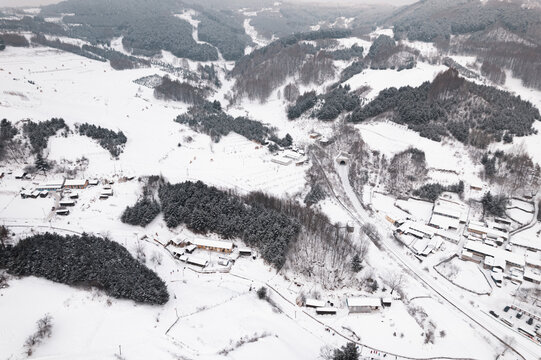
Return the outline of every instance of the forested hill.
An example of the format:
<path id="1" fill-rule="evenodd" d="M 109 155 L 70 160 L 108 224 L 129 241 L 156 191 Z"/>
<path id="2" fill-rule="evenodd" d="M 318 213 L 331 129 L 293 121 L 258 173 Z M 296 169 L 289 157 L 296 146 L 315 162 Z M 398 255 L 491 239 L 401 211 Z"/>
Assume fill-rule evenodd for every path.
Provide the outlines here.
<path id="1" fill-rule="evenodd" d="M 493 0 L 482 1 L 476 0 L 459 0 L 455 1 L 437 0 L 423 0 L 398 10 L 383 23 L 387 26 L 394 26 L 395 38 L 433 42 L 443 51 L 450 51 L 450 53 L 476 55 L 484 64 L 490 78 L 496 74 L 496 80 L 501 80 L 502 69 L 510 69 L 514 77 L 520 78 L 526 86 L 541 89 L 541 2 L 534 0 L 528 2 L 516 0 L 505 1 Z"/>
<path id="2" fill-rule="evenodd" d="M 251 44 L 251 38 L 244 32 L 243 20 L 237 12 L 211 9 L 198 5 L 187 5 L 178 0 L 162 0 L 158 1 L 142 0 L 94 0 L 90 2 L 78 0 L 69 0 L 64 2 L 44 7 L 40 13 L 41 17 L 69 15 L 63 16 L 64 28 L 52 29 L 59 35 L 65 35 L 86 40 L 92 43 L 108 43 L 114 37 L 123 36 L 123 45 L 132 51 L 134 55 L 144 55 L 151 56 L 159 53 L 162 49 L 170 51 L 177 56 L 199 61 L 218 60 L 218 49 L 226 60 L 235 60 L 243 56 L 245 47 Z M 199 21 L 198 27 L 199 39 L 209 44 L 196 42 L 192 35 L 193 29 L 191 24 L 175 15 L 182 13 L 189 9 L 195 10 L 194 14 L 195 20 Z"/>
<path id="3" fill-rule="evenodd" d="M 502 141 L 511 142 L 514 136 L 525 136 L 531 134 L 533 122 L 540 119 L 539 111 L 530 103 L 507 92 L 489 86 L 479 85 L 461 78 L 456 70 L 451 69 L 439 74 L 432 83 L 426 82 L 418 87 L 391 88 L 384 90 L 372 101 L 363 107 L 357 107 L 349 117 L 349 121 L 360 122 L 388 112 L 390 119 L 398 123 L 405 124 L 425 137 L 438 141 L 444 136 L 452 136 L 460 141 L 480 148 L 484 148 L 493 141 Z"/>
<path id="4" fill-rule="evenodd" d="M 236 95 L 240 97 L 247 96 L 251 99 L 257 99 L 264 102 L 276 87 L 283 84 L 287 77 L 297 75 L 303 84 L 316 83 L 321 83 L 334 76 L 333 54 L 327 52 L 305 41 L 345 38 L 351 35 L 351 31 L 342 29 L 324 30 L 303 33 L 297 33 L 277 40 L 262 48 L 256 50 L 238 60 L 230 75 L 236 79 L 235 89 Z"/>

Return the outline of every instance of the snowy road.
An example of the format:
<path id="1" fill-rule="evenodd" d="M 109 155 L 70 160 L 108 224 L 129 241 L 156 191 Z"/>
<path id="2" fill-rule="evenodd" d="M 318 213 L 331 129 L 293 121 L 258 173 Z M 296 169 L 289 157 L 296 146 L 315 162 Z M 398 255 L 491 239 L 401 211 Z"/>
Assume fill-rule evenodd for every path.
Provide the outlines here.
<path id="1" fill-rule="evenodd" d="M 541 347 L 529 339 L 521 335 L 495 319 L 488 314 L 477 308 L 472 307 L 470 303 L 465 303 L 462 299 L 435 279 L 421 269 L 418 264 L 412 261 L 388 236 L 390 231 L 390 224 L 383 223 L 383 220 L 373 218 L 371 219 L 378 222 L 378 229 L 387 229 L 386 233 L 381 236 L 381 242 L 387 251 L 392 254 L 399 263 L 414 274 L 423 283 L 434 292 L 447 302 L 454 308 L 498 339 L 499 341 L 508 346 L 524 359 L 530 360 L 536 360 L 540 359 Z M 358 198 L 349 183 L 347 166 L 336 166 L 336 170 L 340 178 L 341 184 L 348 198 L 353 205 L 353 209 L 348 209 L 342 200 L 340 202 L 359 224 L 363 225 L 370 216 L 361 205 Z M 339 192 L 334 191 L 335 194 Z"/>

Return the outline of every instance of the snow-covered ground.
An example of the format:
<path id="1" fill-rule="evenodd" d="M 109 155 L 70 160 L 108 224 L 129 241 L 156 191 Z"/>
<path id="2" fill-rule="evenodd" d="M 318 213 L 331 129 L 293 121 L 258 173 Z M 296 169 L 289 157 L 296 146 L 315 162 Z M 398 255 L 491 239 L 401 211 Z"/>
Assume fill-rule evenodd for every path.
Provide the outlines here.
<path id="1" fill-rule="evenodd" d="M 35 322 L 47 312 L 54 318 L 53 336 L 36 349 L 36 357 L 66 359 L 113 359 L 120 350 L 126 359 L 164 358 L 230 359 L 316 359 L 322 345 L 339 346 L 346 341 L 338 332 L 367 345 L 402 355 L 421 357 L 451 356 L 491 360 L 501 349 L 494 339 L 464 316 L 459 316 L 424 284 L 408 274 L 404 286 L 408 302 L 395 301 L 392 306 L 376 313 L 348 315 L 344 299 L 357 289 L 340 289 L 327 294 L 339 308 L 337 316 L 316 316 L 318 323 L 294 303 L 299 294 L 319 287 L 301 274 L 288 274 L 288 280 L 259 260 L 240 258 L 229 273 L 201 274 L 173 259 L 166 250 L 154 243 L 144 243 L 148 259 L 153 252 L 163 253 L 162 265 L 146 262 L 166 281 L 171 297 L 169 303 L 161 307 L 137 305 L 130 301 L 110 299 L 99 292 L 73 288 L 35 278 L 11 279 L 9 288 L 0 289 L 0 358 L 21 359 L 24 339 L 35 330 Z M 41 47 L 20 49 L 10 47 L 0 53 L 0 108 L 2 116 L 13 122 L 27 118 L 39 121 L 61 116 L 73 130 L 75 124 L 86 122 L 124 132 L 128 140 L 123 153 L 115 160 L 93 140 L 77 135 L 51 137 L 46 152 L 49 159 L 66 166 L 84 157 L 89 161 L 83 177 L 114 179 L 114 197 L 99 200 L 101 186 L 81 190 L 77 203 L 66 217 L 51 215 L 54 198 L 22 199 L 19 194 L 20 189 L 34 187 L 45 178 L 38 176 L 31 180 L 18 180 L 8 173 L 0 183 L 0 220 L 20 236 L 47 230 L 96 233 L 108 236 L 133 251 L 138 238 L 151 233 L 164 243 L 185 229 L 167 229 L 161 215 L 145 229 L 124 224 L 118 220 L 126 206 L 134 203 L 140 194 L 139 176 L 160 174 L 170 181 L 197 180 L 241 192 L 260 190 L 282 197 L 293 198 L 305 192 L 305 173 L 309 166 L 281 165 L 271 162 L 272 156 L 266 148 L 233 133 L 214 143 L 209 138 L 173 121 L 175 117 L 188 109 L 186 104 L 155 100 L 152 90 L 132 83 L 143 75 L 166 74 L 155 67 L 114 72 L 108 64 Z M 479 182 L 478 169 L 463 146 L 453 141 L 433 142 L 402 126 L 389 122 L 380 121 L 355 125 L 366 143 L 389 158 L 411 146 L 425 151 L 430 178 L 437 181 L 461 179 L 467 182 Z M 276 127 L 281 136 L 290 133 L 300 148 L 313 142 L 308 135 L 312 130 L 330 136 L 333 124 L 305 118 L 289 122 L 284 109 L 286 105 L 276 90 L 266 104 L 244 100 L 227 111 L 233 115 L 246 115 Z M 419 63 L 416 68 L 399 72 L 392 70 L 367 70 L 347 81 L 353 88 L 370 85 L 370 98 L 389 86 L 416 86 L 431 79 L 446 67 Z M 432 204 L 415 200 L 398 200 L 385 194 L 373 193 L 372 206 L 378 211 L 375 222 L 391 212 L 394 218 L 414 217 L 425 222 L 430 216 Z M 380 280 L 393 271 L 402 271 L 393 257 L 371 244 L 367 262 Z M 352 221 L 352 215 L 334 198 L 330 196 L 317 205 L 334 222 Z M 472 263 L 459 271 L 455 280 L 465 287 L 484 287 Z M 493 304 L 455 289 L 455 301 L 483 308 Z M 253 290 L 264 284 L 272 285 L 271 298 L 281 310 L 257 298 Z M 184 63 L 193 69 L 198 65 L 164 52 L 163 60 L 176 65 Z M 425 332 L 430 320 L 435 326 L 435 344 L 424 344 Z M 224 79 L 224 86 L 214 97 L 222 101 L 233 82 Z M 339 46 L 349 47 L 354 41 L 367 48 L 369 43 L 353 39 L 339 39 Z M 192 23 L 197 41 L 195 13 L 185 13 L 180 16 Z M 422 326 L 411 307 L 417 307 L 427 314 Z M 406 265 L 417 260 L 404 249 L 399 249 Z M 495 305 L 509 298 L 509 290 L 497 292 Z M 9 163 L 2 171 L 19 171 L 25 164 Z M 456 286 L 437 281 L 439 291 L 445 293 Z M 539 240 L 531 228 L 518 236 Z M 428 267 L 437 259 L 428 259 L 426 265 L 427 278 L 437 275 Z M 374 296 L 385 296 L 390 292 L 381 284 Z M 122 174 L 136 176 L 131 182 L 117 182 Z M 536 135 L 523 139 L 530 142 L 528 149 L 535 148 Z M 379 29 L 375 34 L 392 34 L 392 30 Z M 320 93 L 335 78 L 317 87 Z M 115 39 L 113 46 L 120 50 L 122 39 Z M 433 257 L 449 256 L 454 248 Z M 364 356 L 383 358 L 369 353 L 363 347 Z M 219 62 L 220 66 L 229 67 L 231 63 Z"/>

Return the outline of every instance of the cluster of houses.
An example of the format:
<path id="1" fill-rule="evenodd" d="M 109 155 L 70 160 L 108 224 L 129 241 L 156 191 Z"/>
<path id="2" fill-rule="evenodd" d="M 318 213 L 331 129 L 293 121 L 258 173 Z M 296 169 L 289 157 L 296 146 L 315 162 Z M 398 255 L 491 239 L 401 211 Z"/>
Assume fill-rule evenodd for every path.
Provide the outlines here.
<path id="1" fill-rule="evenodd" d="M 61 178 L 57 179 L 49 180 L 39 184 L 32 190 L 26 189 L 21 190 L 21 198 L 30 198 L 47 197 L 50 192 L 55 191 L 59 191 L 77 189 L 84 189 L 90 185 L 97 185 L 99 180 L 73 179 L 68 179 Z"/>
<path id="2" fill-rule="evenodd" d="M 541 284 L 541 255 L 538 251 L 527 250 L 523 253 L 514 252 L 512 247 L 509 242 L 509 231 L 510 222 L 505 219 L 500 219 L 496 218 L 494 222 L 483 223 L 474 221 L 470 221 L 466 229 L 467 239 L 463 247 L 461 254 L 461 259 L 482 264 L 484 268 L 491 270 L 491 275 L 494 281 L 497 285 L 501 285 L 504 278 L 508 278 L 515 283 L 524 281 L 528 281 L 537 284 Z"/>
<path id="3" fill-rule="evenodd" d="M 451 194 L 444 193 L 435 201 L 430 219 L 428 223 L 418 221 L 409 219 L 392 221 L 397 227 L 395 231 L 395 236 L 418 256 L 427 256 L 441 248 L 445 240 L 457 244 L 460 242 L 461 238 L 459 231 L 468 218 L 469 208 L 458 199 L 454 199 Z"/>
<path id="4" fill-rule="evenodd" d="M 236 260 L 236 258 L 233 253 L 235 246 L 233 242 L 203 238 L 193 238 L 187 239 L 180 236 L 177 236 L 168 243 L 169 248 L 174 257 L 191 265 L 203 268 L 207 267 L 209 263 L 207 260 L 193 254 L 198 249 L 224 254 L 218 257 L 218 264 L 222 266 L 227 267 Z M 237 249 L 236 256 L 252 256 L 253 254 L 252 250 L 248 248 L 242 247 Z"/>
<path id="5" fill-rule="evenodd" d="M 291 163 L 295 163 L 296 166 L 300 166 L 306 164 L 308 160 L 303 150 L 297 149 L 296 147 L 292 149 L 288 149 L 272 157 L 271 162 L 281 165 L 286 166 L 290 165 Z"/>
<path id="6" fill-rule="evenodd" d="M 377 297 L 347 297 L 346 302 L 349 313 L 367 313 L 380 310 L 384 307 L 390 307 L 392 303 L 393 299 L 390 297 L 381 298 Z M 314 308 L 316 313 L 320 315 L 333 315 L 337 313 L 337 308 L 329 301 L 307 298 L 303 304 L 308 308 Z"/>

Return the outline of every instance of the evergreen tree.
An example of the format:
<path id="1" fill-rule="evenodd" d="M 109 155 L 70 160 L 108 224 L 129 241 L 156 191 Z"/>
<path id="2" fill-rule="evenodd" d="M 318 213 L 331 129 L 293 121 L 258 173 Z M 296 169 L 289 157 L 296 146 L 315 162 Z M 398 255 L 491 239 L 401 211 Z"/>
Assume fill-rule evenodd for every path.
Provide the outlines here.
<path id="1" fill-rule="evenodd" d="M 48 163 L 46 159 L 44 159 L 41 153 L 38 153 L 35 160 L 35 166 L 37 170 L 45 172 L 49 170 L 50 168 L 50 164 Z"/>
<path id="2" fill-rule="evenodd" d="M 357 346 L 356 344 L 352 342 L 348 342 L 346 345 L 341 347 L 341 349 L 335 349 L 334 352 L 333 356 L 333 360 L 358 360 L 360 355 L 358 351 Z"/>
<path id="3" fill-rule="evenodd" d="M 358 254 L 355 254 L 352 259 L 351 265 L 352 269 L 352 271 L 356 273 L 362 270 L 362 263 L 360 258 Z"/>

